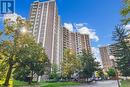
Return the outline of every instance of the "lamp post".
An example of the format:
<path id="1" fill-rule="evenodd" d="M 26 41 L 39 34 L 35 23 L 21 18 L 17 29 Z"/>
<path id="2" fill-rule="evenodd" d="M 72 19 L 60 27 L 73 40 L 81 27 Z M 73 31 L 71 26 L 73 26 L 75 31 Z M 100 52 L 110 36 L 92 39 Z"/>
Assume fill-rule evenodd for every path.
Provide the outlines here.
<path id="1" fill-rule="evenodd" d="M 115 70 L 117 82 L 118 83 L 118 87 L 120 87 L 119 75 L 118 72 L 115 60 L 115 58 L 112 54 L 110 57 L 110 58 L 112 61 L 113 66 Z"/>

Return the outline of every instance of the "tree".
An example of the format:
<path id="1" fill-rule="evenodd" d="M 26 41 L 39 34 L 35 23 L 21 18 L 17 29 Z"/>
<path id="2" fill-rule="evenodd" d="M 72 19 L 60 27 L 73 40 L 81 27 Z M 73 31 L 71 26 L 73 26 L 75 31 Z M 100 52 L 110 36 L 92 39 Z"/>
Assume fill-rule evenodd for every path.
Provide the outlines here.
<path id="1" fill-rule="evenodd" d="M 0 54 L 0 80 L 5 78 L 7 72 L 8 66 L 6 63 L 7 62 L 3 62 L 6 61 L 4 59 L 4 55 Z M 2 59 L 2 57 L 3 57 L 3 58 Z"/>
<path id="2" fill-rule="evenodd" d="M 5 61 L 6 56 L 8 55 L 7 52 L 3 52 L 2 48 L 1 50 L 2 47 L 1 46 L 2 46 L 0 42 L 0 48 L 1 49 L 0 52 L 0 79 L 4 79 L 7 72 L 8 65 Z"/>
<path id="3" fill-rule="evenodd" d="M 58 80 L 60 76 L 58 66 L 55 64 L 53 64 L 52 67 L 52 69 L 50 77 L 52 79 Z"/>
<path id="4" fill-rule="evenodd" d="M 115 69 L 111 68 L 107 71 L 107 72 L 110 78 L 111 77 L 116 77 L 116 73 Z"/>
<path id="5" fill-rule="evenodd" d="M 29 58 L 26 60 L 25 60 L 24 64 L 25 62 L 25 66 L 26 64 L 29 68 L 31 72 L 31 78 L 33 79 L 34 74 L 37 74 L 39 76 L 37 78 L 41 75 L 45 74 L 44 73 L 44 69 L 45 63 L 48 61 L 46 61 L 48 57 L 47 56 L 45 53 L 45 52 L 41 46 L 34 45 L 31 47 L 29 47 L 28 53 L 31 54 Z"/>
<path id="6" fill-rule="evenodd" d="M 1 33 L 4 34 L 9 38 L 7 39 L 2 41 L 0 46 L 2 50 L 0 50 L 0 54 L 3 55 L 4 55 L 4 60 L 3 62 L 7 64 L 7 72 L 6 79 L 4 85 L 7 86 L 8 86 L 9 80 L 11 76 L 12 72 L 12 70 L 16 68 L 16 70 L 21 70 L 17 68 L 25 67 L 27 70 L 27 66 L 31 73 L 31 77 L 33 78 L 34 73 L 37 73 L 37 75 L 42 75 L 44 67 L 43 69 L 43 67 L 45 63 L 48 60 L 47 55 L 46 55 L 44 50 L 41 45 L 36 43 L 36 42 L 30 33 L 28 32 L 30 28 L 30 24 L 29 21 L 24 20 L 19 17 L 18 17 L 16 21 L 13 21 L 9 19 L 6 19 L 4 23 L 4 28 L 5 26 L 4 32 Z M 40 68 L 42 70 L 37 70 Z"/>
<path id="7" fill-rule="evenodd" d="M 93 76 L 95 71 L 98 69 L 99 63 L 95 61 L 95 59 L 91 53 L 86 52 L 86 50 L 83 50 L 82 55 L 80 57 L 82 68 L 81 72 L 80 73 L 80 74 L 83 78 L 87 78 L 87 83 L 88 81 L 88 79 L 92 77 Z"/>
<path id="8" fill-rule="evenodd" d="M 99 68 L 96 72 L 96 77 L 103 79 L 105 79 L 106 76 L 105 75 L 103 71 L 104 70 L 100 68 L 100 70 Z"/>
<path id="9" fill-rule="evenodd" d="M 4 61 L 5 63 L 6 61 L 7 66 L 8 66 L 6 78 L 4 85 L 7 86 L 8 86 L 9 80 L 11 76 L 11 74 L 15 64 L 17 63 L 17 60 L 20 60 L 16 55 L 19 50 L 20 49 L 22 44 L 19 43 L 21 42 L 17 39 L 20 37 L 23 37 L 24 35 L 24 33 L 21 33 L 23 29 L 23 27 L 27 29 L 28 30 L 30 26 L 29 21 L 26 21 L 22 19 L 19 17 L 18 17 L 16 21 L 12 21 L 11 19 L 6 19 L 4 22 L 4 32 L 1 33 L 1 37 L 3 33 L 7 39 L 2 41 L 1 43 L 1 47 L 0 49 L 2 49 L 1 52 L 1 54 L 5 53 L 8 54 L 3 56 L 5 56 Z"/>
<path id="10" fill-rule="evenodd" d="M 39 76 L 41 76 L 45 74 L 47 72 L 48 72 L 46 68 L 51 68 L 47 66 L 49 65 L 47 64 L 51 64 L 49 62 L 49 60 L 47 61 L 37 62 L 35 68 L 34 72 L 36 73 L 37 77 L 37 83 L 38 81 Z"/>
<path id="11" fill-rule="evenodd" d="M 71 78 L 71 74 L 72 75 L 76 72 L 74 71 L 78 71 L 79 70 L 81 65 L 80 66 L 80 62 L 79 58 L 77 58 L 75 53 L 70 49 L 65 49 L 64 51 L 64 55 L 63 60 L 61 64 L 62 72 L 62 76 L 65 78 L 70 79 Z"/>
<path id="12" fill-rule="evenodd" d="M 127 25 L 126 24 L 130 21 L 129 13 L 130 15 L 130 0 L 125 0 L 123 1 L 124 3 L 123 7 L 121 11 L 121 15 L 125 18 L 122 20 L 123 24 Z"/>
<path id="13" fill-rule="evenodd" d="M 17 66 L 18 64 L 18 68 L 26 67 L 28 68 L 26 68 L 28 72 L 29 71 L 30 71 L 29 75 L 31 72 L 30 79 L 29 83 L 31 84 L 34 74 L 38 75 L 37 76 L 37 80 L 38 82 L 38 78 L 41 74 L 41 77 L 44 73 L 46 64 L 48 64 L 49 61 L 44 49 L 43 48 L 41 45 L 36 43 L 34 39 L 33 39 L 31 35 L 27 35 L 29 36 L 24 37 L 24 41 L 23 39 L 21 43 L 25 45 L 22 45 L 21 49 L 19 49 L 19 51 L 16 56 L 20 59 L 22 60 L 19 60 Z"/>
<path id="14" fill-rule="evenodd" d="M 130 0 L 124 0 L 124 4 L 122 10 L 121 11 L 121 15 L 125 18 L 121 21 L 125 24 L 127 24 L 130 20 L 129 14 L 130 12 Z"/>
<path id="15" fill-rule="evenodd" d="M 45 68 L 51 68 L 47 66 L 51 65 L 50 64 L 50 62 L 45 52 L 45 49 L 44 51 L 42 47 L 40 51 L 39 49 L 39 55 L 37 55 L 38 57 L 36 58 L 39 58 L 35 61 L 34 65 L 35 63 L 34 68 L 34 72 L 37 76 L 37 83 L 38 81 L 39 76 L 41 76 L 45 74 L 45 73 L 49 71 Z M 40 60 L 39 61 L 39 59 L 40 59 Z M 37 62 L 37 60 L 38 60 L 38 61 Z"/>
<path id="16" fill-rule="evenodd" d="M 28 81 L 27 77 L 28 77 L 31 72 L 30 71 L 28 67 L 18 67 L 14 70 L 13 74 L 13 78 L 16 80 L 23 81 Z"/>
<path id="17" fill-rule="evenodd" d="M 124 77 L 125 76 L 130 76 L 130 61 L 129 63 L 130 59 L 130 51 L 129 36 L 129 32 L 125 29 L 123 25 L 119 25 L 115 27 L 115 31 L 113 33 L 113 39 L 115 42 L 114 49 L 113 49 L 115 53 L 114 55 L 116 58 L 117 65 L 119 70 L 120 70 Z"/>

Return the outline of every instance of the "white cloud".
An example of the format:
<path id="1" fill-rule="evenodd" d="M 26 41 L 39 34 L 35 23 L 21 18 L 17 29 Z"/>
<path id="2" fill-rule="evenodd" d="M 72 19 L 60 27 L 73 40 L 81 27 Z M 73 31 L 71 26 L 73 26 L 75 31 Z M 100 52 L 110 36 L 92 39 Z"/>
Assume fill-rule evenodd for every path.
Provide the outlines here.
<path id="1" fill-rule="evenodd" d="M 13 14 L 5 14 L 3 18 L 4 20 L 7 19 L 11 19 L 11 21 L 16 21 L 17 17 L 21 17 L 22 19 L 26 19 L 20 15 L 19 15 L 15 13 Z"/>
<path id="2" fill-rule="evenodd" d="M 77 27 L 82 27 L 87 23 L 79 23 L 74 25 Z"/>
<path id="3" fill-rule="evenodd" d="M 127 34 L 130 34 L 130 24 L 128 24 L 123 27 L 127 30 L 125 31 L 128 31 Z"/>
<path id="4" fill-rule="evenodd" d="M 97 41 L 95 42 L 99 41 L 99 37 L 97 36 L 95 31 L 91 29 L 87 28 L 89 27 L 84 26 L 78 29 L 78 31 L 79 33 L 84 34 L 88 34 L 90 38 L 91 39 Z"/>
<path id="5" fill-rule="evenodd" d="M 68 30 L 73 31 L 74 31 L 74 28 L 76 28 L 77 32 L 79 32 L 81 34 L 88 34 L 90 38 L 91 39 L 97 41 L 95 42 L 99 41 L 99 37 L 97 36 L 95 31 L 94 30 L 89 28 L 85 25 L 87 25 L 87 23 L 80 23 L 76 24 L 68 23 L 64 23 L 64 28 L 65 26 Z"/>
<path id="6" fill-rule="evenodd" d="M 78 23 L 80 24 L 75 24 L 75 28 L 76 27 L 78 32 L 82 34 L 88 34 L 90 38 L 91 39 L 97 41 L 95 42 L 99 41 L 99 37 L 97 36 L 95 31 L 94 30 L 89 28 L 86 26 L 88 24 L 84 23 Z"/>
<path id="7" fill-rule="evenodd" d="M 72 24 L 70 23 L 64 23 L 64 27 L 70 31 L 73 32 L 74 28 Z"/>
<path id="8" fill-rule="evenodd" d="M 92 52 L 94 55 L 94 56 L 97 60 L 99 62 L 102 64 L 102 63 L 100 55 L 99 48 L 93 47 L 92 48 Z"/>
<path id="9" fill-rule="evenodd" d="M 128 30 L 130 30 L 130 24 L 128 24 L 124 27 Z"/>

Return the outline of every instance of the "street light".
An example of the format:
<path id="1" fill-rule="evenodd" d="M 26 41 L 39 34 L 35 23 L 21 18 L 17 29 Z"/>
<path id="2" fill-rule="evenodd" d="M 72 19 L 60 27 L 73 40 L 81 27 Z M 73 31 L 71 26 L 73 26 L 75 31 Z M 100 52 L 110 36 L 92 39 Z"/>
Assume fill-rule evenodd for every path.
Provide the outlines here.
<path id="1" fill-rule="evenodd" d="M 110 58 L 112 61 L 113 66 L 115 70 L 117 82 L 118 83 L 118 87 L 120 87 L 120 83 L 119 78 L 118 71 L 116 67 L 115 57 L 112 55 L 110 55 Z"/>

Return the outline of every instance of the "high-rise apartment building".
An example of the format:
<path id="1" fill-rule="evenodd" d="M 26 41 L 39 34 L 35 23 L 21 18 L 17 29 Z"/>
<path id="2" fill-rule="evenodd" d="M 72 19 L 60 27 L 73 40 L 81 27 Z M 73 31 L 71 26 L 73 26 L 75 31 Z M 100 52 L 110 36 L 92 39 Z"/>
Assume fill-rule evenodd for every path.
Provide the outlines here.
<path id="1" fill-rule="evenodd" d="M 90 35 L 82 34 L 81 34 L 77 32 L 72 32 L 67 29 L 64 27 L 63 28 L 63 47 L 64 49 L 68 48 L 73 50 L 77 55 L 80 55 L 81 54 L 83 50 L 85 50 L 91 53 L 90 41 L 89 36 Z"/>
<path id="2" fill-rule="evenodd" d="M 64 27 L 63 28 L 62 32 L 63 30 L 63 49 L 70 48 L 70 31 Z"/>
<path id="3" fill-rule="evenodd" d="M 99 48 L 101 57 L 104 70 L 104 71 L 108 71 L 109 69 L 113 67 L 113 63 L 110 57 L 112 56 L 110 55 L 112 55 L 110 51 L 110 47 L 108 46 L 103 46 L 105 47 L 101 47 Z"/>
<path id="4" fill-rule="evenodd" d="M 56 4 L 56 1 L 54 0 L 48 0 L 43 2 L 35 1 L 35 2 L 31 4 L 30 15 L 30 21 L 32 24 L 32 33 L 36 40 L 36 42 L 42 44 L 43 48 L 45 48 L 46 54 L 48 55 L 48 59 L 49 57 L 51 63 L 54 64 L 60 65 L 61 60 L 62 62 L 63 54 L 63 49 L 65 48 L 69 48 L 73 50 L 76 54 L 81 54 L 82 52 L 82 50 L 88 50 L 86 51 L 91 52 L 89 36 L 84 34 L 82 34 L 75 32 L 71 32 L 67 29 L 66 28 L 61 26 L 60 19 L 60 15 L 59 17 L 57 8 Z"/>
<path id="5" fill-rule="evenodd" d="M 31 4 L 30 15 L 30 20 L 32 24 L 32 31 L 33 35 L 35 38 L 37 42 L 38 43 L 42 44 L 42 45 L 45 49 L 46 53 L 52 64 L 58 64 L 59 66 L 60 61 L 61 56 L 62 58 L 62 52 L 60 48 L 62 48 L 62 40 L 61 42 L 62 38 L 61 31 L 60 18 L 58 14 L 58 12 L 55 0 L 48 0 L 50 1 L 38 2 L 40 1 L 35 1 L 35 2 Z"/>
<path id="6" fill-rule="evenodd" d="M 89 35 L 84 34 L 80 34 L 81 47 L 81 49 L 84 49 L 91 53 L 91 51 L 90 40 Z"/>

